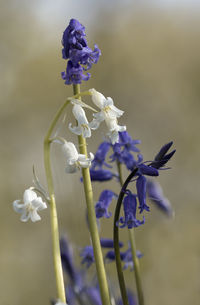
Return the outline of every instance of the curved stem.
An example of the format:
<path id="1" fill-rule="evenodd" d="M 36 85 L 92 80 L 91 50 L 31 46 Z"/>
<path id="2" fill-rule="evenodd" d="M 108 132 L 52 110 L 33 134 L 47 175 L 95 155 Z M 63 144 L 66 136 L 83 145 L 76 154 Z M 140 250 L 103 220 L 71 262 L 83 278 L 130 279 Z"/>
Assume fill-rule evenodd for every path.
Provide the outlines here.
<path id="1" fill-rule="evenodd" d="M 125 283 L 122 267 L 120 255 L 119 240 L 119 228 L 117 224 L 117 223 L 119 220 L 120 212 L 123 199 L 124 196 L 128 185 L 131 180 L 135 175 L 137 172 L 138 168 L 136 168 L 128 177 L 123 185 L 119 195 L 115 211 L 114 219 L 113 232 L 114 247 L 115 253 L 116 268 L 117 268 L 118 277 L 120 288 L 122 299 L 124 305 L 128 305 L 128 301 Z"/>
<path id="2" fill-rule="evenodd" d="M 46 174 L 48 188 L 49 192 L 50 200 L 50 213 L 51 221 L 52 239 L 53 255 L 54 265 L 55 275 L 57 290 L 57 296 L 60 301 L 64 303 L 66 302 L 65 291 L 65 290 L 62 267 L 60 251 L 59 236 L 58 223 L 56 206 L 55 199 L 52 174 L 50 162 L 50 142 L 47 137 L 46 137 L 44 141 L 44 159 Z"/>
<path id="3" fill-rule="evenodd" d="M 101 295 L 102 303 L 104 305 L 110 305 L 110 297 L 105 270 L 102 252 L 100 242 L 97 224 L 96 220 L 96 216 L 94 208 L 93 193 L 91 181 L 89 168 L 82 168 L 83 182 L 87 208 L 90 232 L 92 243 L 94 254 L 98 281 Z M 85 138 L 82 136 L 78 136 L 79 148 L 81 154 L 87 155 L 87 146 Z M 80 91 L 80 85 L 73 85 L 74 93 L 76 95 L 78 95 Z"/>
<path id="4" fill-rule="evenodd" d="M 136 253 L 136 249 L 135 234 L 134 228 L 130 229 L 128 229 L 129 239 L 131 247 L 132 258 L 134 263 L 134 269 L 136 284 L 138 297 L 139 305 L 144 305 L 144 300 L 142 287 L 141 276 L 139 260 Z M 120 162 L 118 161 L 117 160 L 117 165 L 119 176 L 121 187 L 123 187 L 123 186 L 122 167 Z"/>

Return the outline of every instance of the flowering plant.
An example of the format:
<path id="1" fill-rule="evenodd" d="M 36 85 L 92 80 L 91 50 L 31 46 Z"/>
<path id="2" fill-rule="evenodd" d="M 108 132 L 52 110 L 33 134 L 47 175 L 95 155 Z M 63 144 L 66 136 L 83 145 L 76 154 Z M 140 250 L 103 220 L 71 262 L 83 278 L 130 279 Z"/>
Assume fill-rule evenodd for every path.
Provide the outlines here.
<path id="1" fill-rule="evenodd" d="M 100 50 L 96 44 L 93 50 L 88 46 L 84 26 L 77 20 L 71 19 L 63 34 L 62 43 L 63 47 L 62 52 L 63 59 L 67 61 L 66 72 L 60 73 L 66 85 L 73 85 L 73 96 L 67 98 L 66 102 L 59 109 L 50 125 L 44 140 L 44 159 L 48 189 L 48 192 L 44 189 L 34 171 L 34 186 L 24 191 L 23 204 L 17 200 L 12 203 L 15 211 L 21 214 L 21 221 L 25 222 L 30 219 L 35 222 L 41 219 L 38 212 L 49 207 L 51 212 L 51 220 L 55 277 L 57 288 L 57 305 L 66 304 L 72 305 L 77 303 L 84 304 L 104 305 L 119 304 L 129 305 L 137 303 L 143 305 L 144 299 L 139 261 L 144 255 L 136 248 L 135 237 L 135 228 L 145 224 L 145 213 L 150 212 L 150 207 L 147 202 L 147 197 L 168 216 L 173 216 L 173 210 L 170 203 L 164 196 L 161 188 L 156 179 L 174 154 L 175 150 L 169 151 L 172 146 L 172 142 L 165 144 L 151 161 L 144 161 L 138 145 L 141 141 L 133 139 L 126 130 L 126 126 L 119 125 L 118 120 L 124 112 L 115 106 L 112 97 L 107 97 L 93 88 L 81 93 L 80 84 L 84 81 L 88 81 L 91 76 L 87 71 L 91 69 L 92 65 L 97 63 L 101 54 Z M 81 179 L 84 188 L 87 211 L 87 219 L 91 241 L 91 245 L 87 245 L 80 253 L 83 265 L 88 269 L 91 265 L 95 263 L 97 276 L 91 284 L 87 278 L 87 272 L 83 272 L 77 268 L 73 260 L 72 249 L 68 241 L 64 239 L 59 240 L 58 223 L 52 173 L 50 159 L 50 146 L 56 144 L 60 146 L 65 157 L 65 170 L 66 174 L 72 174 L 81 170 L 82 175 Z M 70 104 L 76 124 L 69 123 L 68 128 L 70 132 L 78 136 L 78 146 L 59 135 L 58 120 Z M 91 137 L 104 121 L 107 131 L 104 139 L 100 144 L 95 154 L 91 153 L 88 156 L 86 139 Z M 108 181 L 114 179 L 119 185 L 119 195 L 109 189 L 104 189 L 99 196 L 99 200 L 95 203 L 93 199 L 92 182 L 97 181 L 101 182 Z M 114 288 L 109 286 L 104 264 L 115 261 L 116 265 L 121 296 L 117 296 Z M 113 219 L 113 239 L 106 237 L 100 237 L 100 222 L 102 218 L 111 219 L 112 215 L 109 209 L 112 202 L 115 202 L 115 211 Z M 123 270 L 129 268 L 134 271 L 137 290 L 137 298 L 125 284 Z M 119 239 L 119 230 L 127 228 L 129 236 L 129 243 L 126 250 L 121 249 L 125 246 Z M 89 96 L 94 106 L 90 106 L 81 100 L 85 96 Z M 69 284 L 65 288 L 62 267 L 68 276 Z M 123 180 L 122 171 L 123 165 L 128 170 L 127 178 Z M 93 111 L 91 122 L 87 118 L 86 111 Z M 136 191 L 134 192 L 134 182 Z"/>

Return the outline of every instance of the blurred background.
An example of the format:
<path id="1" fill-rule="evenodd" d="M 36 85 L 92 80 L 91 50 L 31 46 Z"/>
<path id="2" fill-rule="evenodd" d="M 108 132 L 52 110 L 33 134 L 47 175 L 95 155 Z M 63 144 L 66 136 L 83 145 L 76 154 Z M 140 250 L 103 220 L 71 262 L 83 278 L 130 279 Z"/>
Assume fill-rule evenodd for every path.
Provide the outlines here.
<path id="1" fill-rule="evenodd" d="M 59 73 L 65 70 L 66 63 L 61 56 L 61 43 L 62 33 L 71 18 L 76 18 L 86 26 L 87 39 L 91 48 L 96 42 L 102 51 L 100 62 L 92 67 L 92 79 L 82 86 L 83 90 L 93 87 L 114 99 L 116 106 L 126 111 L 119 123 L 126 124 L 131 137 L 142 140 L 140 147 L 145 159 L 150 160 L 164 143 L 173 140 L 177 152 L 170 164 L 171 170 L 161 173 L 160 180 L 165 194 L 172 202 L 175 212 L 175 219 L 168 219 L 152 205 L 145 225 L 136 230 L 137 247 L 145 255 L 141 262 L 145 295 L 147 305 L 176 305 L 199 304 L 200 292 L 200 251 L 199 236 L 200 232 L 199 217 L 200 209 L 199 164 L 200 146 L 199 139 L 200 89 L 200 1 L 159 0 L 137 1 L 120 0 L 116 1 L 66 1 L 41 0 L 29 1 L 1 0 L 0 34 L 1 38 L 0 53 L 1 80 L 0 121 L 1 144 L 0 179 L 1 205 L 0 226 L 0 305 L 46 305 L 56 296 L 51 249 L 50 223 L 48 210 L 41 212 L 42 221 L 37 223 L 22 223 L 12 208 L 12 201 L 22 198 L 24 190 L 32 185 L 32 165 L 34 164 L 41 182 L 45 185 L 45 179 L 43 163 L 43 139 L 54 113 L 67 97 L 72 95 L 71 87 L 66 87 Z M 59 148 L 55 147 L 52 151 L 56 193 L 61 235 L 67 235 L 74 247 L 78 265 L 78 255 L 80 248 L 90 243 L 85 218 L 85 205 L 79 180 L 80 174 L 69 176 L 64 173 L 64 162 Z M 98 131 L 89 143 L 89 151 L 95 151 L 102 138 L 102 131 Z M 102 236 L 112 237 L 111 221 L 104 220 Z M 134 275 L 126 271 L 127 286 L 134 289 Z M 105 185 L 94 184 L 95 201 Z M 112 266 L 108 266 L 108 272 L 112 281 L 116 284 L 116 274 Z M 118 184 L 114 182 L 105 186 L 118 192 Z M 68 137 L 72 137 L 66 128 L 61 131 Z M 122 240 L 128 238 L 124 231 Z"/>

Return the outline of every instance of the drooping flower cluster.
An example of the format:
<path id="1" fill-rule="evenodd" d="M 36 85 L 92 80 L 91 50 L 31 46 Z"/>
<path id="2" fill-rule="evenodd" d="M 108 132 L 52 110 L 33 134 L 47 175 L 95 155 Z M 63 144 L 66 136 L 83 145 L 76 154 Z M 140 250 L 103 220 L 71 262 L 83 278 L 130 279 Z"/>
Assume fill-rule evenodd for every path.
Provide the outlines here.
<path id="1" fill-rule="evenodd" d="M 106 181 L 118 176 L 111 171 L 111 166 L 106 159 L 111 148 L 113 152 L 108 158 L 112 164 L 114 161 L 120 164 L 124 164 L 130 171 L 136 170 L 134 179 L 136 182 L 136 187 L 137 193 L 135 194 L 131 191 L 131 187 L 127 190 L 123 200 L 124 216 L 120 218 L 117 224 L 121 227 L 126 227 L 130 228 L 139 226 L 143 224 L 145 220 L 144 216 L 140 221 L 137 217 L 137 208 L 140 214 L 146 211 L 151 211 L 147 203 L 147 196 L 153 202 L 169 216 L 173 215 L 173 211 L 170 202 L 163 196 L 162 191 L 158 183 L 148 178 L 149 176 L 154 177 L 159 176 L 159 170 L 163 168 L 165 164 L 169 161 L 175 152 L 175 150 L 169 153 L 168 152 L 172 145 L 172 142 L 169 143 L 163 146 L 152 162 L 144 162 L 143 157 L 136 145 L 141 141 L 132 139 L 128 132 L 124 131 L 125 132 L 119 132 L 119 142 L 114 144 L 105 141 L 101 143 L 97 150 L 90 170 L 92 181 Z M 100 198 L 95 207 L 96 211 L 96 217 L 99 218 L 104 217 L 108 219 L 111 215 L 108 208 L 112 200 L 106 199 L 104 197 L 104 192 L 109 191 L 105 190 L 101 193 Z M 137 158 L 132 153 L 138 153 Z"/>
<path id="2" fill-rule="evenodd" d="M 67 67 L 66 72 L 62 72 L 61 75 L 67 85 L 74 84 L 81 84 L 82 80 L 87 81 L 91 77 L 90 73 L 84 74 L 84 70 L 85 71 L 89 70 L 92 66 L 92 64 L 97 63 L 101 54 L 100 50 L 97 45 L 94 46 L 94 50 L 88 47 L 87 41 L 86 39 L 85 28 L 79 21 L 75 19 L 71 19 L 68 25 L 63 34 L 62 41 L 63 48 L 62 53 L 63 59 L 68 59 Z"/>

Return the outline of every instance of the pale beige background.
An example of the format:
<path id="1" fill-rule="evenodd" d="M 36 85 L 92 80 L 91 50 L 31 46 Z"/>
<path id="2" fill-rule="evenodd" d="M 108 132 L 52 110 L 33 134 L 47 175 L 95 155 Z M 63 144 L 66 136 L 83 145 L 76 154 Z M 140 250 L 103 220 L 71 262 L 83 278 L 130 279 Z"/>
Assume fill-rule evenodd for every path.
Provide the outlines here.
<path id="1" fill-rule="evenodd" d="M 71 88 L 65 87 L 59 73 L 65 69 L 65 62 L 61 57 L 61 41 L 62 32 L 71 17 L 79 18 L 81 22 L 87 25 L 90 47 L 94 43 L 98 44 L 102 51 L 102 56 L 98 64 L 93 67 L 91 81 L 84 85 L 83 89 L 94 87 L 108 96 L 112 96 L 117 106 L 126 112 L 120 122 L 126 124 L 129 132 L 133 137 L 142 139 L 141 149 L 146 159 L 151 159 L 163 143 L 173 140 L 178 151 L 170 165 L 172 169 L 167 172 L 162 172 L 160 179 L 165 193 L 173 204 L 176 214 L 175 220 L 169 220 L 153 207 L 145 225 L 136 231 L 138 248 L 145 254 L 141 262 L 144 287 L 147 305 L 176 305 L 199 304 L 200 273 L 199 218 L 200 209 L 199 196 L 199 158 L 200 154 L 199 133 L 200 93 L 200 25 L 198 8 L 181 6 L 172 9 L 156 8 L 150 5 L 138 6 L 129 4 L 122 6 L 120 0 L 114 9 L 111 5 L 102 7 L 98 1 L 98 15 L 90 1 L 81 9 L 79 1 L 75 4 L 62 1 L 57 4 L 51 3 L 47 6 L 44 1 L 36 1 L 33 6 L 21 1 L 19 6 L 15 1 L 2 1 L 0 36 L 1 93 L 0 130 L 1 136 L 0 187 L 1 199 L 0 234 L 1 245 L 0 254 L 0 305 L 46 305 L 55 295 L 55 287 L 52 263 L 49 215 L 49 210 L 41 212 L 42 221 L 36 224 L 30 223 L 24 224 L 19 221 L 19 216 L 12 211 L 12 201 L 21 197 L 25 188 L 32 184 L 32 165 L 35 164 L 38 175 L 44 184 L 43 151 L 42 141 L 52 116 L 58 108 L 71 93 Z M 85 223 L 85 208 L 82 191 L 78 175 L 68 177 L 64 172 L 64 163 L 60 150 L 56 147 L 53 151 L 53 160 L 60 227 L 61 234 L 67 233 L 75 248 L 76 256 L 81 246 L 90 243 Z M 89 142 L 89 149 L 94 152 L 102 136 L 101 130 Z M 112 237 L 110 223 L 105 220 L 102 235 Z M 128 286 L 133 287 L 133 275 L 126 272 Z M 95 185 L 95 198 L 97 200 L 103 185 Z M 116 275 L 112 267 L 108 267 L 111 279 L 116 282 Z M 118 191 L 118 187 L 115 182 L 106 186 Z M 69 137 L 69 132 L 63 128 L 62 133 Z"/>

